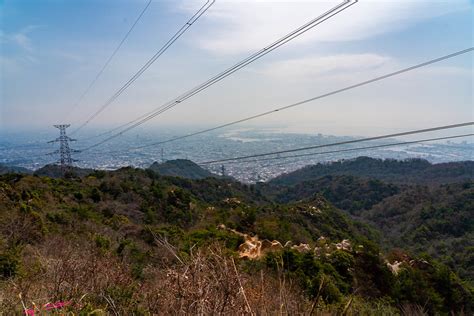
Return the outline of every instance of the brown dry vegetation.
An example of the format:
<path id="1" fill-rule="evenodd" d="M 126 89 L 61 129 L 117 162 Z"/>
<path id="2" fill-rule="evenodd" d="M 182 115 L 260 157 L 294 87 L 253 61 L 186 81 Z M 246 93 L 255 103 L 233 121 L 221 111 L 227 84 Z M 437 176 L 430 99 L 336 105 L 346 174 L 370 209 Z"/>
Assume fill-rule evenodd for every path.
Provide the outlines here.
<path id="1" fill-rule="evenodd" d="M 398 314 L 396 310 L 382 303 L 372 305 L 353 297 L 341 303 L 330 306 L 325 305 L 319 294 L 313 300 L 309 300 L 302 288 L 282 273 L 266 269 L 250 271 L 246 266 L 249 262 L 237 261 L 221 244 L 213 244 L 207 247 L 193 250 L 186 256 L 179 255 L 173 247 L 161 239 L 155 251 L 161 256 L 161 264 L 156 266 L 148 266 L 144 269 L 142 280 L 138 281 L 131 277 L 130 268 L 114 256 L 100 251 L 80 241 L 72 242 L 56 237 L 48 238 L 41 246 L 25 248 L 23 267 L 27 267 L 21 273 L 21 277 L 2 283 L 0 305 L 4 315 L 22 314 L 23 307 L 31 308 L 37 306 L 39 312 L 44 303 L 69 300 L 72 304 L 65 309 L 72 315 L 205 315 L 213 314 L 226 315 L 272 315 L 276 314 L 297 315 L 324 315 L 344 313 L 348 315 L 364 313 L 373 314 L 378 311 L 393 315 Z"/>

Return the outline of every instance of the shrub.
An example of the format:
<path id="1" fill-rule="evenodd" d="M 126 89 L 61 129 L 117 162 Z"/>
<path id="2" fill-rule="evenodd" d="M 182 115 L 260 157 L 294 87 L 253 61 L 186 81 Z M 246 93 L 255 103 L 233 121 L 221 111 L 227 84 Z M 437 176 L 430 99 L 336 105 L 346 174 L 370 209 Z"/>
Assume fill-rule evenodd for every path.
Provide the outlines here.
<path id="1" fill-rule="evenodd" d="M 67 224 L 71 221 L 70 220 L 69 216 L 65 213 L 61 211 L 57 211 L 59 212 L 50 212 L 46 214 L 46 219 L 53 223 L 55 223 L 63 225 Z"/>
<path id="2" fill-rule="evenodd" d="M 21 204 L 20 202 L 20 211 L 23 213 L 30 213 L 32 212 L 32 208 L 31 206 L 27 204 L 22 202 Z"/>
<path id="3" fill-rule="evenodd" d="M 2 253 L 0 253 L 0 276 L 5 279 L 11 278 L 15 276 L 18 272 L 20 263 L 20 257 L 18 252 L 14 250 L 9 250 Z"/>
<path id="4" fill-rule="evenodd" d="M 94 203 L 99 203 L 97 202 L 101 201 L 101 195 L 99 190 L 95 187 L 91 190 L 90 197 Z"/>
<path id="5" fill-rule="evenodd" d="M 110 243 L 110 239 L 104 236 L 100 235 L 96 235 L 94 239 L 96 247 L 97 247 L 102 250 L 109 250 L 111 242 Z"/>
<path id="6" fill-rule="evenodd" d="M 78 191 L 79 192 L 76 192 L 72 195 L 76 198 L 74 199 L 81 201 L 83 199 L 83 195 L 82 192 Z"/>
<path id="7" fill-rule="evenodd" d="M 77 214 L 80 219 L 85 220 L 92 220 L 97 221 L 99 218 L 99 213 L 97 213 L 89 206 L 82 205 L 78 205 L 71 208 L 71 212 Z"/>
<path id="8" fill-rule="evenodd" d="M 88 176 L 94 177 L 98 179 L 103 179 L 106 175 L 106 171 L 102 170 L 96 170 L 93 172 Z"/>
<path id="9" fill-rule="evenodd" d="M 209 229 L 204 229 L 192 231 L 184 237 L 184 247 L 187 251 L 192 247 L 196 246 L 201 247 L 205 245 L 209 245 L 216 242 L 223 242 L 227 248 L 232 249 L 236 249 L 243 241 L 242 237 L 233 233 L 213 228 L 207 228 Z"/>

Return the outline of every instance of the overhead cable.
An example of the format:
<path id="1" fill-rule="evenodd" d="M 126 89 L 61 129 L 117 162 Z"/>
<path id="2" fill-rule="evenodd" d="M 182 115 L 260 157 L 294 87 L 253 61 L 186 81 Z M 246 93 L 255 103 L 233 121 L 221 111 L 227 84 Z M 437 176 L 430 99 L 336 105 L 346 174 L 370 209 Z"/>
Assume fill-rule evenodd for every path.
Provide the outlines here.
<path id="1" fill-rule="evenodd" d="M 242 161 L 238 161 L 237 163 L 246 162 L 257 162 L 273 160 L 282 160 L 292 158 L 296 158 L 312 156 L 323 155 L 338 153 L 354 151 L 358 151 L 383 148 L 422 143 L 436 141 L 467 137 L 474 136 L 474 133 L 468 133 L 470 134 L 465 134 L 450 136 L 423 139 L 411 141 L 399 142 L 377 145 L 361 147 L 350 148 L 328 151 L 310 153 L 302 154 L 287 156 L 273 157 L 251 160 Z M 277 166 L 274 164 L 270 165 L 261 166 L 263 167 Z M 282 165 L 290 163 L 291 162 L 283 162 Z"/>
<path id="2" fill-rule="evenodd" d="M 83 151 L 91 149 L 122 135 L 130 130 L 139 126 L 159 115 L 200 92 L 229 76 L 235 72 L 264 56 L 274 50 L 313 28 L 356 3 L 358 1 L 345 0 L 340 4 L 329 10 L 320 16 L 314 19 L 257 52 L 224 71 L 185 93 L 178 97 L 164 104 L 158 108 L 136 119 L 114 129 L 114 131 L 121 128 L 125 128 L 123 130 L 95 144 L 83 149 Z"/>
<path id="3" fill-rule="evenodd" d="M 69 112 L 69 116 L 73 112 L 82 101 L 92 88 L 101 76 L 109 64 L 120 49 L 130 34 L 149 7 L 152 1 L 153 0 L 149 0 L 130 28 L 122 39 L 118 45 L 106 61 L 105 63 L 86 89 L 80 96 L 73 106 L 73 107 Z"/>
<path id="4" fill-rule="evenodd" d="M 135 81 L 161 56 L 166 52 L 171 45 L 175 42 L 197 21 L 215 2 L 215 0 L 207 0 L 207 2 L 185 23 L 152 57 L 118 90 L 114 94 L 95 112 L 83 123 L 75 130 L 71 134 L 75 134 L 88 124 L 107 108 L 113 102 Z"/>
<path id="5" fill-rule="evenodd" d="M 273 155 L 288 153 L 303 151 L 314 149 L 344 145 L 356 143 L 376 140 L 410 135 L 430 132 L 463 127 L 470 126 L 474 125 L 474 122 L 466 122 L 464 123 L 441 126 L 409 131 L 364 138 L 333 143 L 310 146 L 284 150 L 265 153 L 242 156 L 230 158 L 220 159 L 208 161 L 197 163 L 202 165 L 220 163 L 224 162 L 233 161 L 243 160 L 251 158 L 263 157 Z"/>
<path id="6" fill-rule="evenodd" d="M 188 134 L 171 138 L 166 140 L 129 148 L 128 150 L 136 150 L 159 145 L 175 141 L 206 133 L 227 127 L 248 121 L 292 108 L 298 106 L 331 96 L 366 85 L 392 77 L 420 68 L 454 57 L 473 51 L 473 47 L 436 58 L 416 65 L 393 72 L 377 77 L 352 85 L 342 88 L 307 99 L 258 114 L 219 125 L 218 126 L 202 130 Z"/>

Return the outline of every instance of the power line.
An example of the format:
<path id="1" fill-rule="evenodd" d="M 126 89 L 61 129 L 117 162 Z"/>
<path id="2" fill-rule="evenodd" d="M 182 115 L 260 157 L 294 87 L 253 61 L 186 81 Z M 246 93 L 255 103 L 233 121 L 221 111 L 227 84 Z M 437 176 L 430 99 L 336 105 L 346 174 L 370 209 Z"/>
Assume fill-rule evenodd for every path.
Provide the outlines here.
<path id="1" fill-rule="evenodd" d="M 303 157 L 321 155 L 337 153 L 353 151 L 357 151 L 390 147 L 406 145 L 428 142 L 467 137 L 474 136 L 474 132 L 469 134 L 465 134 L 450 136 L 434 138 L 423 139 L 419 140 L 402 142 L 370 146 L 351 148 L 320 152 L 295 155 L 279 157 L 272 157 L 253 160 L 242 161 L 244 162 L 256 162 L 274 160 Z M 266 167 L 288 164 L 290 162 L 284 162 L 284 163 L 261 166 Z"/>
<path id="2" fill-rule="evenodd" d="M 215 3 L 215 0 L 207 0 L 207 2 L 185 23 L 152 57 L 118 90 L 114 94 L 95 112 L 83 123 L 75 130 L 70 134 L 75 134 L 94 119 L 102 112 L 113 102 L 136 80 L 176 41 Z"/>
<path id="3" fill-rule="evenodd" d="M 202 165 L 234 161 L 267 156 L 278 154 L 288 153 L 308 150 L 343 145 L 376 140 L 410 135 L 435 131 L 456 128 L 474 125 L 474 122 L 466 122 L 464 123 L 448 125 L 416 130 L 397 133 L 365 138 L 358 139 L 327 144 L 317 145 L 292 149 L 278 151 L 266 153 L 243 156 L 238 157 L 221 159 L 209 161 L 198 163 Z"/>
<path id="4" fill-rule="evenodd" d="M 162 141 L 140 146 L 130 148 L 127 150 L 135 150 L 163 144 L 183 139 L 202 134 L 220 129 L 258 118 L 272 114 L 314 101 L 321 99 L 353 89 L 379 81 L 395 76 L 420 68 L 466 53 L 471 52 L 474 48 L 472 47 L 460 51 L 439 57 L 422 63 L 387 74 L 336 90 L 314 97 L 284 106 L 265 112 L 248 117 L 233 121 L 220 125 L 188 134 L 172 138 Z"/>
<path id="5" fill-rule="evenodd" d="M 256 162 L 274 160 L 282 160 L 291 158 L 295 158 L 311 156 L 330 154 L 345 152 L 353 151 L 357 151 L 382 148 L 389 147 L 393 147 L 420 143 L 436 141 L 451 139 L 467 137 L 474 136 L 474 132 L 470 134 L 465 134 L 450 136 L 434 138 L 423 139 L 419 140 L 402 142 L 397 143 L 393 143 L 378 145 L 352 148 L 321 152 L 302 154 L 296 155 L 275 157 L 265 158 L 253 160 L 241 161 L 246 163 L 251 162 Z M 260 167 L 269 167 L 285 165 L 292 162 L 287 161 L 275 164 L 264 165 Z M 16 157 L 19 159 L 27 159 L 25 157 L 18 155 Z M 48 153 L 43 156 L 49 155 Z M 40 158 L 39 156 L 35 158 Z M 31 158 L 30 155 L 28 158 Z"/>
<path id="6" fill-rule="evenodd" d="M 132 124 L 133 125 L 101 142 L 102 143 L 121 135 L 129 130 L 134 128 L 161 114 L 187 99 L 216 83 L 235 72 L 267 54 L 314 27 L 347 8 L 357 2 L 356 1 L 345 7 L 350 1 L 345 0 L 343 3 L 328 11 L 319 17 L 313 20 L 287 35 L 256 53 L 217 75 L 200 85 L 163 105 L 157 109 L 147 113 L 144 115 L 132 121 L 122 125 L 110 131 L 102 134 L 108 134 L 113 131 L 115 131 Z M 325 15 L 326 17 L 322 19 Z"/>
<path id="7" fill-rule="evenodd" d="M 188 99 L 218 82 L 244 67 L 250 64 L 276 49 L 320 24 L 358 2 L 357 0 L 353 1 L 349 0 L 344 0 L 343 2 L 314 19 L 267 46 L 256 53 L 248 57 L 231 67 L 201 84 L 178 97 L 164 104 L 158 108 L 141 116 L 134 120 L 115 128 L 114 131 L 124 127 L 125 129 L 95 144 L 83 149 L 83 151 L 96 147 L 121 135 L 130 130 L 139 126 Z M 110 132 L 104 133 L 109 135 Z"/>
<path id="8" fill-rule="evenodd" d="M 94 85 L 101 76 L 104 71 L 117 53 L 139 21 L 147 10 L 153 0 L 149 0 L 130 28 L 122 39 L 118 45 L 106 61 L 105 63 L 92 81 L 86 89 L 75 103 L 73 107 L 69 112 L 68 116 L 74 111 L 84 98 L 89 92 Z"/>

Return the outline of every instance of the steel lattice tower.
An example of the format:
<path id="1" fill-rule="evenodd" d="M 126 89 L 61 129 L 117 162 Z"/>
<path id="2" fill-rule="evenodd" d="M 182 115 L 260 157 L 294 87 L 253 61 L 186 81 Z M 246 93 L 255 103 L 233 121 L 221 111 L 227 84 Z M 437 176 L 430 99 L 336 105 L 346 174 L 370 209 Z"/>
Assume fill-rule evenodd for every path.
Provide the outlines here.
<path id="1" fill-rule="evenodd" d="M 71 167 L 74 160 L 72 159 L 71 152 L 80 152 L 69 147 L 69 142 L 77 140 L 71 138 L 66 135 L 66 129 L 71 125 L 67 124 L 63 124 L 59 125 L 53 125 L 60 130 L 60 136 L 54 140 L 53 140 L 48 143 L 60 142 L 60 149 L 50 154 L 55 154 L 60 153 L 60 158 L 59 162 L 63 172 L 67 170 L 67 168 Z"/>

